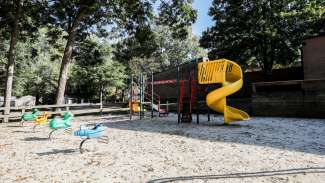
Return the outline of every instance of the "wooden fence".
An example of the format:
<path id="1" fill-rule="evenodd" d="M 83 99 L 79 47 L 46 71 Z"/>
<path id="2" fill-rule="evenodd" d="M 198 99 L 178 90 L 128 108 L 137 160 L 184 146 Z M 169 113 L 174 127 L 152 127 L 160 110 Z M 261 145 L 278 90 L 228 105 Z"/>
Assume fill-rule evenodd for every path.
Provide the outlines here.
<path id="1" fill-rule="evenodd" d="M 108 107 L 104 106 L 100 103 L 87 103 L 83 104 L 73 104 L 51 105 L 45 105 L 31 106 L 15 107 L 11 107 L 10 114 L 6 115 L 2 114 L 5 108 L 3 107 L 0 108 L 0 111 L 2 115 L 0 115 L 0 120 L 6 122 L 10 119 L 19 119 L 24 112 L 28 110 L 34 109 L 38 109 L 41 111 L 45 111 L 49 113 L 50 115 L 61 114 L 65 111 L 70 111 L 75 115 L 88 114 L 103 113 L 125 111 L 130 111 L 129 107 L 125 108 L 124 108 L 117 106 L 110 106 Z"/>

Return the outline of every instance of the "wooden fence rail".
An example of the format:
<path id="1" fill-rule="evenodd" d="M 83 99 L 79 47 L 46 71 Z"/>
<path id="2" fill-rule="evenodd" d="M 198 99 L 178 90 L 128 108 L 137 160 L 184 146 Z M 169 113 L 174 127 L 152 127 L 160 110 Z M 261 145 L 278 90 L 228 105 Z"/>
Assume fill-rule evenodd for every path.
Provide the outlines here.
<path id="1" fill-rule="evenodd" d="M 70 111 L 74 114 L 76 115 L 87 114 L 100 113 L 115 112 L 122 111 L 126 111 L 130 110 L 129 108 L 113 107 L 105 107 L 100 103 L 85 103 L 83 104 L 72 104 L 52 105 L 47 105 L 29 106 L 15 107 L 11 107 L 10 114 L 6 114 L 0 115 L 0 120 L 4 122 L 6 122 L 10 119 L 19 119 L 23 113 L 27 110 L 36 109 L 46 109 L 43 111 L 47 111 L 50 115 L 61 114 L 65 111 Z M 1 114 L 3 112 L 5 108 L 1 106 L 0 110 Z M 58 109 L 64 109 L 63 111 L 59 110 L 55 110 Z M 72 108 L 78 108 L 76 109 L 70 109 Z"/>

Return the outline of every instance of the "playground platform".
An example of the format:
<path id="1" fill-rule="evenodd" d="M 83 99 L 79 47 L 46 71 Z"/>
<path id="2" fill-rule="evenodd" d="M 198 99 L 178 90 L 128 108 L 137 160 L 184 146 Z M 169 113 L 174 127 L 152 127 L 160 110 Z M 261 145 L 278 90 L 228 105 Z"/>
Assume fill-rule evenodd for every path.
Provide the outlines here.
<path id="1" fill-rule="evenodd" d="M 131 122 L 128 115 L 122 115 L 87 116 L 77 117 L 73 123 L 73 128 L 77 128 L 82 124 L 92 124 L 96 122 L 101 122 L 108 127 L 104 134 L 108 136 L 108 144 L 100 144 L 91 140 L 86 142 L 85 147 L 88 151 L 82 154 L 79 153 L 78 147 L 80 139 L 70 134 L 58 132 L 50 142 L 47 138 L 49 130 L 46 126 L 37 128 L 34 134 L 31 126 L 20 127 L 19 123 L 0 123 L 0 182 L 6 183 L 14 182 L 142 182 L 160 183 L 165 182 L 230 182 L 234 183 L 249 182 L 321 182 L 325 181 L 325 123 L 324 119 L 254 117 L 248 122 L 241 122 L 226 126 L 222 125 L 223 121 L 222 116 L 211 116 L 211 122 L 207 123 L 207 116 L 200 115 L 200 124 L 177 124 L 177 117 L 174 113 L 167 116 L 169 117 L 139 120 L 135 115 Z"/>

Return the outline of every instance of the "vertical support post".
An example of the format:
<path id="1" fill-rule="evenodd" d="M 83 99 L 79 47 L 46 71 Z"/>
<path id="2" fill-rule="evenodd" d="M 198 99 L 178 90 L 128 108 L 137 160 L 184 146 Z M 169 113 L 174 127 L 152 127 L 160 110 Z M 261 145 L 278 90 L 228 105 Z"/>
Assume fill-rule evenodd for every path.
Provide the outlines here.
<path id="1" fill-rule="evenodd" d="M 129 105 L 130 111 L 129 109 L 130 120 L 132 120 L 132 109 L 133 95 L 133 75 L 131 75 L 131 80 L 130 84 L 131 82 L 130 87 L 130 93 L 129 91 L 130 95 L 129 101 Z"/>
<path id="2" fill-rule="evenodd" d="M 142 120 L 144 117 L 144 109 L 145 95 L 145 81 L 144 77 L 145 79 L 143 72 L 142 75 L 142 105 L 141 103 L 142 107 L 142 111 L 141 109 L 142 116 Z"/>
<path id="3" fill-rule="evenodd" d="M 180 79 L 179 72 L 180 70 L 178 62 L 177 63 L 177 86 L 178 90 L 177 97 L 177 105 L 178 121 L 178 125 L 180 122 Z"/>
<path id="4" fill-rule="evenodd" d="M 199 124 L 199 98 L 197 98 L 196 107 L 196 114 L 197 124 Z M 197 93 L 198 93 L 198 92 L 197 91 Z"/>
<path id="5" fill-rule="evenodd" d="M 155 117 L 154 116 L 154 106 L 153 108 L 154 102 L 154 80 L 153 71 L 151 71 L 151 118 Z M 159 114 L 159 111 L 158 112 Z"/>
<path id="6" fill-rule="evenodd" d="M 140 107 L 139 114 L 139 118 L 141 118 L 141 73 L 139 75 L 138 85 L 139 84 L 138 88 L 140 91 L 138 92 L 140 92 L 137 96 L 137 99 L 135 100 L 139 100 Z"/>
<path id="7" fill-rule="evenodd" d="M 195 74 L 197 78 L 196 83 L 197 81 L 196 86 L 196 100 L 197 98 L 196 103 L 196 112 L 197 120 L 197 124 L 199 124 L 199 110 L 200 104 L 199 100 L 200 102 L 200 97 L 201 91 L 199 86 L 198 77 L 198 73 L 195 73 Z M 198 72 L 198 68 L 196 68 L 196 72 Z M 197 65 L 199 64 L 196 64 L 196 67 L 198 67 Z"/>
<path id="8" fill-rule="evenodd" d="M 25 112 L 25 108 L 24 106 L 21 110 L 21 114 L 22 116 Z"/>
<path id="9" fill-rule="evenodd" d="M 197 124 L 199 124 L 199 116 L 198 107 L 196 111 L 197 120 Z"/>
<path id="10" fill-rule="evenodd" d="M 144 109 L 143 110 L 144 95 L 144 89 L 143 85 L 144 85 L 143 81 L 144 81 L 143 73 L 141 71 L 140 78 L 140 119 L 143 119 L 144 115 L 143 113 Z"/>
<path id="11" fill-rule="evenodd" d="M 101 81 L 100 92 L 100 115 L 102 115 L 103 111 L 103 85 Z"/>
<path id="12" fill-rule="evenodd" d="M 208 107 L 208 122 L 210 122 L 210 109 Z"/>

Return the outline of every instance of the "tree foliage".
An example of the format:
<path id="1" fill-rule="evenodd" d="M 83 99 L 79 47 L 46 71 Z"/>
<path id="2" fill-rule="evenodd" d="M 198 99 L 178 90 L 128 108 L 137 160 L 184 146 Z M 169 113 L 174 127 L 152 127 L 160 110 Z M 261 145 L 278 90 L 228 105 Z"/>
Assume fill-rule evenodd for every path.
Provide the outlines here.
<path id="1" fill-rule="evenodd" d="M 15 63 L 16 61 L 16 49 L 18 40 L 20 34 L 25 33 L 26 38 L 31 35 L 35 29 L 34 25 L 37 25 L 35 20 L 36 20 L 40 17 L 38 11 L 43 7 L 41 2 L 34 0 L 36 1 L 12 0 L 14 1 L 6 0 L 2 0 L 0 3 L 1 4 L 0 9 L 0 23 L 2 27 L 1 34 L 0 36 L 5 39 L 10 39 L 10 44 L 7 56 L 8 58 L 6 66 L 6 73 L 5 90 L 4 97 L 5 95 L 4 103 L 5 109 L 3 114 L 9 114 L 10 110 L 12 91 L 13 80 Z"/>
<path id="2" fill-rule="evenodd" d="M 79 98 L 91 100 L 98 100 L 101 92 L 108 98 L 113 95 L 117 89 L 122 89 L 125 85 L 125 81 L 126 77 L 125 68 L 122 64 L 112 60 L 112 49 L 108 42 L 104 40 L 100 40 L 97 36 L 92 35 L 84 41 L 77 46 L 76 53 L 75 61 L 72 67 L 72 72 L 69 83 L 69 88 L 68 93 Z"/>
<path id="3" fill-rule="evenodd" d="M 71 1 L 49 1 L 48 5 L 49 5 L 48 17 L 50 17 L 49 22 L 54 25 L 60 27 L 68 33 L 67 42 L 62 61 L 58 83 L 57 98 L 57 104 L 63 103 L 63 101 L 68 72 L 69 65 L 71 61 L 73 49 L 76 41 L 81 39 L 93 32 L 97 32 L 101 35 L 106 35 L 108 30 L 104 28 L 110 25 L 112 29 L 117 28 L 122 29 L 124 33 L 135 35 L 139 40 L 145 40 L 150 30 L 150 21 L 154 16 L 154 6 L 157 1 L 149 0 L 114 0 L 110 1 L 102 0 L 75 0 Z M 190 0 L 162 0 L 159 13 L 162 18 L 161 23 L 170 25 L 178 34 L 187 26 L 194 22 L 197 13 L 192 9 Z"/>
<path id="4" fill-rule="evenodd" d="M 101 92 L 108 98 L 125 87 L 127 72 L 131 70 L 128 64 L 132 64 L 136 67 L 151 69 L 158 71 L 170 65 L 175 65 L 176 61 L 181 63 L 204 52 L 198 45 L 198 39 L 189 33 L 189 28 L 196 18 L 196 12 L 192 7 L 192 0 L 114 0 L 110 1 L 102 0 L 79 0 L 65 1 L 43 0 L 18 0 L 12 1 L 2 0 L 0 8 L 0 21 L 2 25 L 0 29 L 0 36 L 2 40 L 0 44 L 0 64 L 8 64 L 8 51 L 11 56 L 10 66 L 13 78 L 13 94 L 17 96 L 28 95 L 36 96 L 38 103 L 48 104 L 53 102 L 62 103 L 67 80 L 68 84 L 67 95 L 90 100 L 98 100 Z M 13 36 L 16 44 L 10 44 Z M 112 47 L 113 42 L 118 42 L 116 47 Z M 13 29 L 15 24 L 17 25 L 14 32 Z M 21 9 L 17 10 L 18 4 Z M 126 50 L 126 54 L 121 53 Z M 19 16 L 14 15 L 18 12 Z"/>
<path id="5" fill-rule="evenodd" d="M 256 65 L 263 68 L 266 73 L 270 73 L 274 64 L 286 65 L 299 60 L 300 52 L 300 48 L 304 37 L 319 33 L 323 24 L 320 23 L 324 14 L 324 1 L 315 0 L 311 1 L 297 0 L 248 0 L 228 0 L 224 1 L 218 0 L 214 0 L 209 13 L 213 18 L 215 25 L 209 28 L 204 32 L 200 42 L 202 46 L 209 49 L 209 58 L 227 57 L 237 61 L 244 65 L 251 64 Z"/>
<path id="6" fill-rule="evenodd" d="M 62 53 L 64 46 L 65 41 L 63 40 L 62 36 L 57 38 L 56 44 L 51 44 L 49 36 L 47 38 L 48 28 L 41 28 L 36 35 L 37 39 L 26 39 L 23 43 L 22 41 L 18 42 L 17 51 L 17 60 L 16 69 L 17 71 L 14 80 L 14 87 L 13 94 L 17 96 L 30 95 L 36 96 L 37 100 L 37 103 L 52 103 L 55 92 L 56 86 L 56 82 L 58 78 L 58 73 L 60 66 L 60 60 L 62 57 Z"/>
<path id="7" fill-rule="evenodd" d="M 183 63 L 192 59 L 206 56 L 205 50 L 200 47 L 197 37 L 190 32 L 190 28 L 187 29 L 187 38 L 177 37 L 173 37 L 175 36 L 172 30 L 168 26 L 155 25 L 153 29 L 153 34 L 151 34 L 151 38 L 146 40 L 142 42 L 131 36 L 120 42 L 115 45 L 114 56 L 115 54 L 115 59 L 120 61 L 128 66 L 130 71 L 134 74 L 138 73 L 141 71 L 154 72 L 158 72 L 172 66 Z"/>

